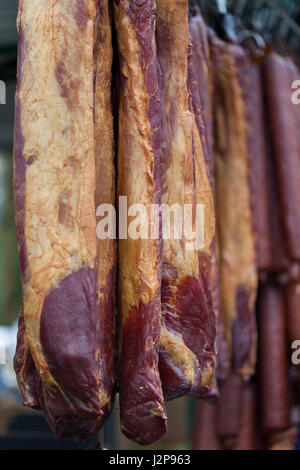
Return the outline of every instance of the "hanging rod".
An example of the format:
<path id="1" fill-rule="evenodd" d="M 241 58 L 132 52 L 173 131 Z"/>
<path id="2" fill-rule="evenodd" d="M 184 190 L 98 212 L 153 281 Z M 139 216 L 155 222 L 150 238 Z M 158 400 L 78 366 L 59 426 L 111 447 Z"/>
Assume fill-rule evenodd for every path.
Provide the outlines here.
<path id="1" fill-rule="evenodd" d="M 216 0 L 194 0 L 193 4 L 198 6 L 213 27 L 214 22 L 214 18 L 224 17 L 228 14 L 233 15 L 237 30 L 251 30 L 262 35 L 266 42 L 274 45 L 283 44 L 287 44 L 287 48 L 291 47 L 300 56 L 300 26 L 297 22 L 300 18 L 300 2 L 293 0 Z"/>

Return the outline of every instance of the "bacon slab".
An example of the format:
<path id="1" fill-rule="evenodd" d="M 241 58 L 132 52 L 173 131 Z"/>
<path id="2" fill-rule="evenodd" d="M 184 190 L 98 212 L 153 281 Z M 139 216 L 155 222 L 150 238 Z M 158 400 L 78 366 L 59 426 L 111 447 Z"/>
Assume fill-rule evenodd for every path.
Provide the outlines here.
<path id="1" fill-rule="evenodd" d="M 198 7 L 190 8 L 189 23 L 189 28 L 191 44 L 191 51 L 189 55 L 189 83 L 192 105 L 193 110 L 202 144 L 206 166 L 206 168 L 214 198 L 214 205 L 216 204 L 215 185 L 215 169 L 213 149 L 213 141 L 214 137 L 213 128 L 213 94 L 214 82 L 212 74 L 212 64 L 209 43 L 209 32 L 204 22 Z M 217 319 L 217 335 L 216 339 L 217 353 L 217 374 L 218 378 L 225 378 L 229 370 L 229 358 L 225 338 L 223 317 L 220 307 L 220 279 L 218 255 L 218 244 L 215 236 L 213 241 L 209 249 L 210 253 L 208 266 L 209 270 L 209 283 L 208 287 L 211 291 L 212 301 L 212 307 Z M 211 210 L 211 214 L 206 214 L 206 220 L 214 220 L 214 215 Z M 201 182 L 196 187 L 200 186 L 205 187 Z"/>
<path id="2" fill-rule="evenodd" d="M 205 234 L 204 251 L 209 249 L 213 238 L 214 220 L 210 216 L 213 204 L 211 191 L 205 168 L 203 150 L 196 123 L 189 106 L 188 71 L 188 0 L 157 0 L 156 31 L 160 94 L 161 102 L 161 133 L 162 145 L 160 171 L 162 195 L 162 203 L 171 209 L 175 204 L 183 211 L 186 205 L 193 207 L 192 228 L 196 232 L 195 204 L 201 200 L 204 204 L 205 214 L 209 214 Z M 208 392 L 212 381 L 215 364 L 214 344 L 215 326 L 215 317 L 212 311 L 206 287 L 208 283 L 207 270 L 199 273 L 199 264 L 200 250 L 186 247 L 190 241 L 184 232 L 182 238 L 177 240 L 174 236 L 163 240 L 162 316 L 162 325 L 160 359 L 160 371 L 165 398 L 170 399 L 187 394 L 200 396 Z M 199 193 L 195 192 L 198 183 Z M 200 182 L 204 183 L 203 189 Z"/>
<path id="3" fill-rule="evenodd" d="M 95 204 L 95 137 L 98 122 L 94 128 L 94 72 L 100 68 L 109 76 L 111 63 L 110 28 L 106 2 L 79 0 L 75 2 L 56 1 L 20 0 L 18 16 L 19 50 L 15 132 L 14 171 L 15 209 L 23 293 L 23 305 L 21 309 L 15 367 L 26 405 L 42 409 L 53 429 L 59 437 L 71 436 L 80 439 L 88 439 L 98 430 L 111 406 L 114 386 L 113 357 L 114 331 L 103 329 L 104 323 L 111 327 L 113 320 L 113 308 L 106 309 L 106 301 L 111 302 L 114 288 L 113 273 L 103 279 L 101 269 L 102 259 L 97 259 Z M 103 130 L 107 133 L 105 158 L 112 166 L 112 144 L 110 107 L 98 111 L 107 115 Z M 97 16 L 107 36 L 101 46 L 107 55 L 94 54 Z M 114 258 L 112 254 L 109 273 L 113 272 Z M 104 285 L 98 285 L 102 279 L 107 291 L 99 294 Z M 112 186 L 113 173 L 109 178 Z M 96 94 L 95 103 L 100 104 Z"/>
<path id="4" fill-rule="evenodd" d="M 198 7 L 190 8 L 189 23 L 190 38 L 193 48 L 193 53 L 192 58 L 197 80 L 199 93 L 201 98 L 201 106 L 200 111 L 203 118 L 203 134 L 208 150 L 208 155 L 209 157 L 206 162 L 211 182 L 214 180 L 213 157 L 213 93 L 214 81 L 212 75 L 212 66 L 209 39 L 209 31 L 203 19 Z"/>
<path id="5" fill-rule="evenodd" d="M 99 207 L 115 207 L 115 188 L 116 182 L 114 156 L 114 141 L 111 88 L 112 84 L 112 67 L 113 57 L 110 2 L 106 0 L 97 0 L 96 4 L 97 8 L 95 20 L 94 41 L 94 128 L 95 150 L 96 184 L 95 196 L 96 212 Z M 112 408 L 116 383 L 116 331 L 115 319 L 116 275 L 117 249 L 116 242 L 113 237 L 106 238 L 97 232 L 97 260 L 98 264 L 97 275 L 98 297 L 100 304 L 100 327 L 102 334 L 99 353 L 101 381 L 100 383 L 104 401 L 106 401 L 106 415 Z"/>
<path id="6" fill-rule="evenodd" d="M 238 46 L 226 43 L 218 39 L 215 35 L 211 35 L 210 39 L 212 58 L 214 66 L 214 74 L 216 82 L 215 91 L 216 138 L 215 147 L 218 227 L 218 236 L 220 247 L 221 307 L 224 318 L 227 341 L 233 370 L 244 376 L 248 376 L 253 374 L 256 361 L 256 325 L 254 311 L 257 287 L 256 259 L 251 207 L 251 199 L 249 181 L 249 155 L 247 125 L 246 99 L 243 89 L 244 75 L 248 62 L 248 58 L 246 52 Z"/>
<path id="7" fill-rule="evenodd" d="M 119 372 L 121 429 L 126 436 L 141 444 L 149 444 L 163 437 L 166 431 L 166 417 L 158 367 L 158 354 L 160 338 L 161 292 L 161 244 L 159 239 L 151 239 L 148 235 L 148 239 L 134 239 L 130 237 L 119 240 L 119 294 L 121 318 L 121 336 Z M 151 220 L 151 205 L 160 203 L 159 163 L 160 155 L 160 102 L 158 96 L 158 86 L 154 27 L 155 21 L 155 2 L 151 0 L 114 0 L 114 15 L 119 49 L 121 82 L 120 86 L 118 158 L 118 197 L 127 197 L 128 208 L 135 204 L 142 204 L 147 210 L 148 220 Z"/>

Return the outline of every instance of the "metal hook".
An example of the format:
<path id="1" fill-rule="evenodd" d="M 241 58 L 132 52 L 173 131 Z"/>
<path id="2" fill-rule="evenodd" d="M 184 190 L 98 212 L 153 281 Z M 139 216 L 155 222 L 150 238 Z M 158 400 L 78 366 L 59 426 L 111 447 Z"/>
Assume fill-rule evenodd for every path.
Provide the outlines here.
<path id="1" fill-rule="evenodd" d="M 227 4 L 227 0 L 216 0 L 216 4 L 218 12 L 223 15 L 227 14 L 228 12 Z"/>
<path id="2" fill-rule="evenodd" d="M 237 35 L 238 40 L 239 44 L 247 48 L 251 55 L 258 58 L 264 56 L 266 52 L 267 48 L 266 42 L 262 36 L 258 33 L 254 31 L 246 29 L 247 30 L 241 30 Z"/>
<path id="3" fill-rule="evenodd" d="M 266 43 L 263 37 L 258 33 L 254 31 L 247 29 L 239 32 L 237 35 L 239 43 L 242 44 L 248 39 L 253 39 L 256 45 L 259 49 L 265 49 L 266 45 Z"/>
<path id="4" fill-rule="evenodd" d="M 232 43 L 236 43 L 237 42 L 236 31 L 236 18 L 230 13 L 229 12 L 226 6 L 226 12 L 223 11 L 225 10 L 220 10 L 217 15 L 217 22 L 221 36 L 226 40 Z M 221 5 L 221 9 L 223 4 Z"/>
<path id="5" fill-rule="evenodd" d="M 253 47 L 263 50 L 262 38 L 264 38 L 265 45 L 272 44 L 277 46 L 281 44 L 284 48 L 284 42 L 291 45 L 295 51 L 300 50 L 300 27 L 295 18 L 300 14 L 300 9 L 299 0 L 289 0 L 289 2 L 282 0 L 230 0 L 228 3 L 228 10 L 234 15 L 237 20 L 237 25 L 240 23 L 238 38 L 240 42 L 248 42 L 247 46 L 253 49 Z M 260 34 L 261 37 L 250 36 L 247 31 L 241 33 L 242 29 L 245 24 L 245 28 Z"/>

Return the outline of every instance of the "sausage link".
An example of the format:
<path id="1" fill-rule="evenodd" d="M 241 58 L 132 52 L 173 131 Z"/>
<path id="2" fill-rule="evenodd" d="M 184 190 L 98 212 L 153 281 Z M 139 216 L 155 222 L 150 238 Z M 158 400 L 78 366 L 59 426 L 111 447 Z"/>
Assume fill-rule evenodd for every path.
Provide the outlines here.
<path id="1" fill-rule="evenodd" d="M 221 396 L 218 408 L 218 434 L 223 443 L 224 447 L 228 449 L 232 448 L 236 442 L 241 430 L 243 409 L 243 392 L 244 386 L 243 378 L 239 376 L 230 375 L 223 384 L 220 390 Z"/>
<path id="2" fill-rule="evenodd" d="M 266 85 L 267 106 L 276 165 L 276 172 L 278 179 L 280 200 L 289 257 L 293 260 L 300 261 L 300 248 L 299 244 L 300 230 L 300 191 L 299 187 L 300 173 L 300 159 L 299 157 L 300 145 L 298 126 L 298 108 L 292 103 L 291 96 L 292 92 L 291 59 L 282 57 L 277 54 L 272 52 L 266 57 L 264 70 Z"/>
<path id="3" fill-rule="evenodd" d="M 222 446 L 217 432 L 217 405 L 205 402 L 206 401 L 196 401 L 196 410 L 194 422 L 193 427 L 192 437 L 192 441 L 191 445 L 193 450 L 221 450 Z"/>
<path id="4" fill-rule="evenodd" d="M 282 288 L 271 284 L 266 284 L 261 287 L 259 296 L 258 305 L 259 341 L 259 377 L 261 408 L 261 425 L 264 432 L 271 433 L 286 430 L 289 426 L 289 407 L 288 376 L 286 356 L 286 325 L 284 296 Z"/>
<path id="5" fill-rule="evenodd" d="M 235 450 L 256 450 L 256 413 L 257 415 L 256 402 L 255 389 L 253 385 L 249 382 L 247 385 L 246 383 L 243 390 L 242 405 L 242 414 L 241 427 L 239 435 L 237 440 L 233 448 Z"/>

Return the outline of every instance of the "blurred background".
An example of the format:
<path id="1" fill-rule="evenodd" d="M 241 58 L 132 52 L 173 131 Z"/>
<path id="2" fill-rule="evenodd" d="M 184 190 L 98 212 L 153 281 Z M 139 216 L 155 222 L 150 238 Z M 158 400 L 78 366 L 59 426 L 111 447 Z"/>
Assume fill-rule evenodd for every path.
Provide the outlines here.
<path id="1" fill-rule="evenodd" d="M 0 104 L 0 349 L 6 343 L 6 364 L 0 366 L 0 449 L 76 449 L 87 448 L 96 444 L 97 439 L 87 445 L 77 444 L 68 440 L 60 441 L 54 437 L 42 415 L 38 412 L 28 410 L 22 407 L 22 400 L 16 384 L 12 363 L 17 327 L 16 323 L 21 297 L 14 219 L 12 181 L 13 157 L 14 95 L 16 84 L 17 41 L 16 26 L 17 0 L 0 0 L 0 80 L 4 82 L 6 87 L 6 104 Z M 263 33 L 267 41 L 282 44 L 291 49 L 296 55 L 300 53 L 300 1 L 283 1 L 237 0 L 228 2 L 228 9 L 248 28 Z M 169 429 L 167 437 L 159 443 L 159 448 L 176 449 L 188 449 L 190 440 L 195 406 L 192 400 L 182 399 L 168 405 Z M 118 405 L 115 409 L 104 430 L 104 442 L 107 447 L 117 449 L 128 449 L 137 447 L 120 435 L 118 420 Z M 215 2 L 210 0 L 197 2 L 192 0 L 203 8 L 203 12 L 207 18 L 214 14 L 217 7 L 221 9 L 225 1 Z M 103 441 L 103 434 L 99 439 Z"/>

